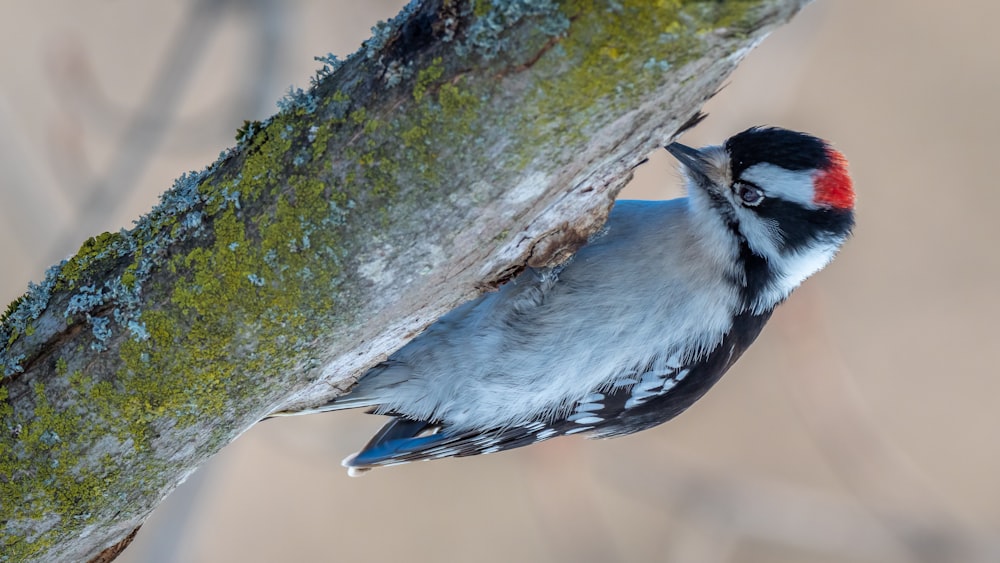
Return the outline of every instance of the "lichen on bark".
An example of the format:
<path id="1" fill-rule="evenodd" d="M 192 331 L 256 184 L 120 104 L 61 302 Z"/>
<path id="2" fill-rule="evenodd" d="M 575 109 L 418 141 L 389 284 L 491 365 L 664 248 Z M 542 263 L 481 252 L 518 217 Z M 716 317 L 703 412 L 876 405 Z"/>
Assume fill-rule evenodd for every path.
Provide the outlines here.
<path id="1" fill-rule="evenodd" d="M 0 327 L 0 561 L 86 559 L 129 534 L 192 469 L 273 409 L 328 398 L 458 302 L 501 282 L 529 262 L 558 260 L 599 224 L 632 167 L 692 115 L 735 65 L 739 55 L 801 6 L 800 0 L 712 1 L 428 1 L 412 3 L 395 20 L 376 27 L 372 39 L 343 63 L 324 66 L 309 91 L 292 90 L 276 116 L 241 128 L 238 145 L 204 170 L 184 175 L 133 228 L 88 238 L 75 256 L 54 267 L 2 316 Z"/>

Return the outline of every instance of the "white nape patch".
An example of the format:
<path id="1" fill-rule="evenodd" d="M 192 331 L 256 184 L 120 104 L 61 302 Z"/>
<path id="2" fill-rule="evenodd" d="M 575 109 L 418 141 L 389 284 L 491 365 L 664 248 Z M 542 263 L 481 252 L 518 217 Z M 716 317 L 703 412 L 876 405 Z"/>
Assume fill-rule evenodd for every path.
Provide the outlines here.
<path id="1" fill-rule="evenodd" d="M 814 201 L 815 193 L 813 181 L 814 170 L 803 170 L 793 171 L 766 162 L 756 164 L 747 168 L 742 174 L 740 179 L 753 183 L 765 191 L 765 197 L 778 197 L 787 201 L 797 203 L 809 209 L 818 208 Z"/>

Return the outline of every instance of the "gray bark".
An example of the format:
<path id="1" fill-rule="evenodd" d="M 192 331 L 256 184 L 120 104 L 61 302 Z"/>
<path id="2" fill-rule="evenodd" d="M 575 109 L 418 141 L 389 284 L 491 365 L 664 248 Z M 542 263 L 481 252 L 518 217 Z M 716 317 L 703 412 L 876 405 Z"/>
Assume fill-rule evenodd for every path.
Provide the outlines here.
<path id="1" fill-rule="evenodd" d="M 155 506 L 197 466 L 271 411 L 320 403 L 344 392 L 355 378 L 458 303 L 504 282 L 524 267 L 561 262 L 602 223 L 615 195 L 647 153 L 664 143 L 709 98 L 750 48 L 801 8 L 807 0 L 693 1 L 661 6 L 643 2 L 502 2 L 425 0 L 381 27 L 347 62 L 321 70 L 313 89 L 290 94 L 281 112 L 263 123 L 248 124 L 238 145 L 201 173 L 184 176 L 132 230 L 92 238 L 9 309 L 0 327 L 0 561 L 112 560 Z"/>

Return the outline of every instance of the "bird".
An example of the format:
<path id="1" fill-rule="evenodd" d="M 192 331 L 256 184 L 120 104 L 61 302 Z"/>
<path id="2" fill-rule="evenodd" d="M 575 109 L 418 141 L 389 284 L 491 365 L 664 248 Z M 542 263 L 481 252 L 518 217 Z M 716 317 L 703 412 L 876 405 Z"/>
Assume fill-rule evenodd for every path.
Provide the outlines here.
<path id="1" fill-rule="evenodd" d="M 772 126 L 755 126 L 732 136 L 721 144 L 697 149 L 673 141 L 664 148 L 680 162 L 687 196 L 665 201 L 620 200 L 612 207 L 605 225 L 566 262 L 553 267 L 528 268 L 493 292 L 484 294 L 453 309 L 360 378 L 350 392 L 323 405 L 283 415 L 367 408 L 370 413 L 389 416 L 389 422 L 359 451 L 342 462 L 352 477 L 378 467 L 417 461 L 484 454 L 513 449 L 564 435 L 582 434 L 592 438 L 616 437 L 648 429 L 674 418 L 700 399 L 753 343 L 774 311 L 804 280 L 828 265 L 850 236 L 854 225 L 855 192 L 845 156 L 829 143 L 810 134 Z"/>

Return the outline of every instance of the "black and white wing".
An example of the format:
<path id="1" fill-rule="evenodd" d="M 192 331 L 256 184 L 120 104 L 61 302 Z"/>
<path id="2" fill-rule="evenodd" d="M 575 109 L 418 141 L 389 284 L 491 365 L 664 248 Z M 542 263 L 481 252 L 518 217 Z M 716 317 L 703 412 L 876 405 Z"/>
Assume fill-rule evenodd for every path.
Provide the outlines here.
<path id="1" fill-rule="evenodd" d="M 439 423 L 395 417 L 358 453 L 346 459 L 343 463 L 355 473 L 371 468 L 425 460 L 486 454 L 517 448 L 559 436 L 581 433 L 594 438 L 631 434 L 666 422 L 684 411 L 705 394 L 736 361 L 755 339 L 770 316 L 769 311 L 758 315 L 747 313 L 737 318 L 732 328 L 715 349 L 698 360 L 687 365 L 671 359 L 638 369 L 620 379 L 609 389 L 595 390 L 573 405 L 566 415 L 554 420 L 540 420 L 514 426 L 486 431 L 455 431 Z"/>

